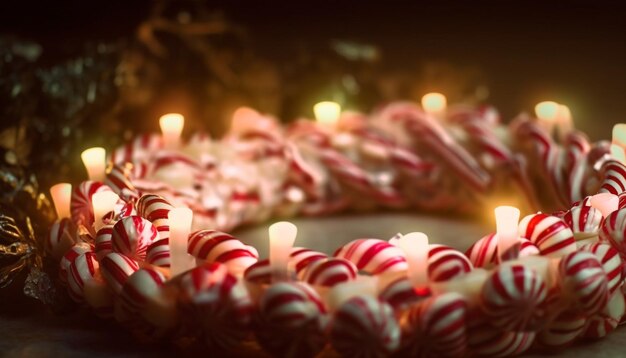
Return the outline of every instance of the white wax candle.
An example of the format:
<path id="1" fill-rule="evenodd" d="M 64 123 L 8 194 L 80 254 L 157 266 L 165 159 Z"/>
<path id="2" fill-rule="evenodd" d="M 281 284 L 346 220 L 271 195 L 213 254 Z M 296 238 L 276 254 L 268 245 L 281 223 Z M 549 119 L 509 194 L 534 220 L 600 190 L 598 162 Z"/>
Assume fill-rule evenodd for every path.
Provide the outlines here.
<path id="1" fill-rule="evenodd" d="M 188 240 L 191 229 L 191 226 L 193 218 L 193 213 L 191 209 L 184 207 L 171 209 L 168 215 L 170 234 L 169 240 L 170 254 L 170 267 L 171 275 L 174 276 L 189 270 L 193 265 L 193 257 L 188 252 Z"/>
<path id="2" fill-rule="evenodd" d="M 331 312 L 335 311 L 344 303 L 350 299 L 357 296 L 362 295 L 376 296 L 378 287 L 378 276 L 358 276 L 355 280 L 341 283 L 333 287 L 326 296 L 326 302 L 327 306 Z"/>
<path id="3" fill-rule="evenodd" d="M 518 227 L 520 214 L 520 210 L 511 206 L 500 206 L 495 209 L 496 225 L 496 229 L 498 244 L 498 251 L 501 258 L 507 249 L 515 245 L 518 239 Z"/>
<path id="4" fill-rule="evenodd" d="M 626 152 L 624 148 L 626 148 L 626 147 L 622 147 L 621 145 L 613 143 L 610 147 L 610 151 L 612 156 L 619 161 L 624 164 L 626 164 Z"/>
<path id="5" fill-rule="evenodd" d="M 94 224 L 94 228 L 96 232 L 103 226 L 103 221 L 102 219 L 104 215 L 113 210 L 115 205 L 119 199 L 118 195 L 111 191 L 101 191 L 103 192 L 98 192 L 92 195 L 92 204 L 94 215 L 95 220 Z"/>
<path id="6" fill-rule="evenodd" d="M 429 241 L 426 234 L 419 232 L 411 232 L 398 239 L 398 246 L 404 251 L 408 266 L 408 277 L 414 287 L 420 287 L 425 286 L 428 282 L 428 263 Z"/>
<path id="7" fill-rule="evenodd" d="M 70 217 L 70 206 L 72 186 L 68 183 L 58 183 L 60 184 L 53 185 L 50 189 L 52 200 L 54 204 L 57 215 L 59 219 Z"/>
<path id="8" fill-rule="evenodd" d="M 609 193 L 601 193 L 595 195 L 591 197 L 590 201 L 590 205 L 598 210 L 602 213 L 603 217 L 607 217 L 610 214 L 618 209 L 619 203 L 619 196 Z"/>
<path id="9" fill-rule="evenodd" d="M 86 150 L 81 153 L 81 158 L 84 165 L 87 171 L 89 179 L 93 181 L 103 181 L 105 176 L 106 156 L 106 152 L 104 148 L 100 147 L 94 147 Z"/>
<path id="10" fill-rule="evenodd" d="M 316 119 L 318 123 L 326 125 L 334 126 L 338 121 L 340 117 L 341 113 L 341 107 L 338 103 L 330 101 L 323 101 L 315 104 L 313 108 Z"/>
<path id="11" fill-rule="evenodd" d="M 614 126 L 612 132 L 612 143 L 617 145 L 623 148 L 626 148 L 626 124 L 624 123 L 620 123 L 615 125 Z"/>
<path id="12" fill-rule="evenodd" d="M 539 103 L 535 107 L 535 113 L 538 119 L 554 124 L 558 118 L 559 112 L 559 103 L 552 101 L 544 101 Z"/>
<path id="13" fill-rule="evenodd" d="M 423 96 L 421 100 L 421 104 L 424 111 L 430 114 L 435 115 L 439 115 L 443 113 L 446 109 L 447 105 L 447 99 L 442 93 L 428 93 Z"/>
<path id="14" fill-rule="evenodd" d="M 162 133 L 165 148 L 172 149 L 177 148 L 179 145 L 181 135 L 184 125 L 184 118 L 181 114 L 175 113 L 170 113 L 164 115 L 160 117 L 159 122 Z"/>
<path id="15" fill-rule="evenodd" d="M 288 269 L 289 256 L 297 235 L 297 227 L 289 222 L 283 221 L 272 224 L 269 228 L 269 263 L 273 273 L 274 273 L 273 279 L 277 280 L 285 279 L 289 278 Z"/>

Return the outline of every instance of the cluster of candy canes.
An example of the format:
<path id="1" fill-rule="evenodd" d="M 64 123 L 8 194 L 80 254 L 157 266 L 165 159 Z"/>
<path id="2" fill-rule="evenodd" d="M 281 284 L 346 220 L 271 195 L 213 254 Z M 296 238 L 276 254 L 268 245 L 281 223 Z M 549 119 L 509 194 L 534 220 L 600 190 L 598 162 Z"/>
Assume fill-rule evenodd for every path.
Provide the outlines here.
<path id="1" fill-rule="evenodd" d="M 280 356 L 313 356 L 328 345 L 344 356 L 384 356 L 394 354 L 409 356 L 503 356 L 521 353 L 532 348 L 551 350 L 564 347 L 579 338 L 601 338 L 616 328 L 625 315 L 624 280 L 626 210 L 621 195 L 626 187 L 626 167 L 603 150 L 581 151 L 574 163 L 549 159 L 565 150 L 530 119 L 520 118 L 509 127 L 514 135 L 503 134 L 491 111 L 460 109 L 449 113 L 444 124 L 412 104 L 391 104 L 368 119 L 360 115 L 344 115 L 334 129 L 301 120 L 284 131 L 273 120 L 248 110 L 236 114 L 231 134 L 219 142 L 200 135 L 174 150 L 159 136 L 145 136 L 114 152 L 104 180 L 85 181 L 73 189 L 68 210 L 55 199 L 60 219 L 52 226 L 46 245 L 49 254 L 60 261 L 59 277 L 74 300 L 91 306 L 99 316 L 116 319 L 141 337 L 150 339 L 190 337 L 212 348 L 229 349 L 255 336 L 263 349 Z M 479 240 L 465 254 L 444 245 L 428 245 L 421 258 L 412 255 L 401 234 L 389 240 L 358 239 L 341 247 L 331 256 L 305 248 L 292 248 L 280 273 L 269 260 L 260 260 L 257 250 L 223 231 L 276 216 L 329 214 L 346 208 L 399 207 L 447 208 L 473 198 L 495 186 L 495 177 L 506 167 L 531 203 L 535 203 L 535 175 L 555 175 L 580 164 L 585 161 L 579 193 L 606 193 L 578 201 L 567 211 L 549 215 L 538 213 L 522 218 L 511 247 L 504 251 L 495 233 Z M 194 210 L 194 232 L 188 236 L 187 252 L 196 259 L 196 266 L 174 276 L 170 270 L 170 212 L 182 204 Z M 541 156 L 545 165 L 535 174 L 524 165 L 531 154 Z M 94 198 L 114 193 L 113 202 L 99 211 Z"/>

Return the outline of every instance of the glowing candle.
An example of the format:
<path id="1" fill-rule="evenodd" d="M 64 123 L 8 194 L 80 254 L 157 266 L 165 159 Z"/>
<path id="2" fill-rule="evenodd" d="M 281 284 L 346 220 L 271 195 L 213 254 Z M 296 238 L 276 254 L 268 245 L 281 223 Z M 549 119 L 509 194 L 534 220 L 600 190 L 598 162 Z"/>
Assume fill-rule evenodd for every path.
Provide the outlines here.
<path id="1" fill-rule="evenodd" d="M 543 121 L 553 124 L 555 123 L 558 117 L 559 113 L 559 103 L 552 101 L 544 101 L 539 103 L 535 107 L 535 111 L 537 118 Z"/>
<path id="2" fill-rule="evenodd" d="M 181 135 L 184 125 L 184 117 L 180 114 L 174 113 L 170 113 L 164 115 L 160 117 L 159 121 L 162 133 L 165 148 L 173 149 L 178 147 L 180 140 Z"/>
<path id="3" fill-rule="evenodd" d="M 100 147 L 94 147 L 86 150 L 81 153 L 81 158 L 86 169 L 88 174 L 89 179 L 93 181 L 102 181 L 104 180 L 106 161 L 106 152 L 104 148 Z"/>
<path id="4" fill-rule="evenodd" d="M 170 231 L 169 243 L 170 249 L 170 268 L 172 277 L 184 272 L 193 267 L 193 257 L 188 252 L 188 240 L 191 229 L 191 226 L 193 218 L 193 213 L 191 209 L 184 207 L 171 209 L 168 216 Z"/>
<path id="5" fill-rule="evenodd" d="M 57 215 L 59 219 L 70 217 L 70 208 L 71 192 L 72 188 L 71 184 L 67 183 L 60 183 L 55 185 L 50 188 L 51 197 L 54 204 Z"/>
<path id="6" fill-rule="evenodd" d="M 618 209 L 619 203 L 619 196 L 609 193 L 601 193 L 595 195 L 591 197 L 590 201 L 590 205 L 598 210 L 602 213 L 603 217 L 607 217 L 610 214 Z"/>
<path id="7" fill-rule="evenodd" d="M 103 192 L 98 192 L 92 195 L 92 205 L 95 219 L 94 226 L 96 233 L 103 225 L 103 216 L 113 210 L 115 205 L 119 199 L 118 195 L 111 191 L 101 191 Z"/>
<path id="8" fill-rule="evenodd" d="M 626 153 L 625 148 L 617 144 L 613 143 L 610 147 L 610 151 L 612 156 L 616 159 L 624 164 L 626 164 Z"/>
<path id="9" fill-rule="evenodd" d="M 500 206 L 495 209 L 496 224 L 497 230 L 496 228 L 498 246 L 498 250 L 501 260 L 505 251 L 515 245 L 518 239 L 518 227 L 520 214 L 520 210 L 511 206 Z"/>
<path id="10" fill-rule="evenodd" d="M 290 252 L 294 244 L 297 233 L 297 228 L 294 224 L 284 221 L 272 224 L 269 228 L 269 261 L 273 274 L 273 279 L 276 280 L 286 279 L 289 277 L 288 272 L 288 264 Z"/>
<path id="11" fill-rule="evenodd" d="M 403 250 L 408 264 L 408 277 L 414 287 L 420 287 L 425 286 L 428 282 L 428 264 L 429 242 L 427 235 L 420 232 L 412 232 L 402 236 L 397 242 L 399 247 Z"/>
<path id="12" fill-rule="evenodd" d="M 316 119 L 318 123 L 325 125 L 329 125 L 334 126 L 338 121 L 341 114 L 341 107 L 338 103 L 330 101 L 323 101 L 315 104 L 313 108 Z"/>
<path id="13" fill-rule="evenodd" d="M 447 99 L 443 94 L 439 93 L 427 93 L 422 97 L 421 101 L 422 107 L 424 111 L 431 114 L 436 115 L 443 113 L 446 109 L 447 105 Z"/>
<path id="14" fill-rule="evenodd" d="M 625 123 L 622 123 L 614 125 L 612 132 L 612 143 L 621 146 L 622 148 L 626 148 L 626 125 Z"/>

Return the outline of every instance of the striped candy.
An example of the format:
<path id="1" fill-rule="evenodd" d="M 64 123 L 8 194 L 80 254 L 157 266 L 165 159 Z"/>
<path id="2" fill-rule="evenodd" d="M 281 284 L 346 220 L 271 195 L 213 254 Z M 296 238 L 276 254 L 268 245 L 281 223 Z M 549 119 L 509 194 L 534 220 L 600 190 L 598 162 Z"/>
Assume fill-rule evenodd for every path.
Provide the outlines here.
<path id="1" fill-rule="evenodd" d="M 598 210 L 590 206 L 580 205 L 582 206 L 574 206 L 564 215 L 563 220 L 572 230 L 577 241 L 580 240 L 592 239 L 596 238 L 603 218 L 602 213 Z"/>
<path id="2" fill-rule="evenodd" d="M 68 272 L 67 281 L 68 293 L 73 300 L 77 302 L 82 302 L 84 298 L 83 290 L 85 285 L 85 282 L 93 279 L 99 267 L 99 264 L 94 253 L 90 251 L 88 251 L 75 257 L 68 267 L 67 274 Z"/>
<path id="3" fill-rule="evenodd" d="M 401 335 L 398 323 L 394 317 L 392 307 L 372 296 L 356 296 L 343 303 L 335 313 L 330 325 L 330 342 L 332 346 L 340 355 L 350 357 L 384 357 L 389 355 L 399 348 Z"/>
<path id="4" fill-rule="evenodd" d="M 607 160 L 604 164 L 601 170 L 603 177 L 603 181 L 599 193 L 611 193 L 617 195 L 621 194 L 622 192 L 626 191 L 626 166 L 620 162 L 616 160 Z"/>
<path id="5" fill-rule="evenodd" d="M 94 217 L 92 204 L 91 200 L 94 193 L 105 191 L 109 191 L 112 189 L 100 182 L 88 181 L 84 181 L 77 186 L 73 186 L 70 204 L 71 215 L 73 222 L 77 225 L 83 225 L 90 228 L 94 222 Z"/>
<path id="6" fill-rule="evenodd" d="M 107 253 L 100 262 L 100 269 L 103 277 L 113 291 L 119 294 L 121 291 L 122 287 L 127 281 L 129 276 L 139 269 L 139 264 L 134 260 L 116 252 Z"/>
<path id="7" fill-rule="evenodd" d="M 624 296 L 618 290 L 611 298 L 603 310 L 599 313 L 589 318 L 583 334 L 583 337 L 591 339 L 599 339 L 604 337 L 613 331 L 619 325 L 620 321 L 626 312 L 626 304 Z"/>
<path id="8" fill-rule="evenodd" d="M 373 275 L 392 272 L 405 271 L 408 267 L 402 251 L 398 248 L 385 241 L 377 239 L 357 239 L 343 246 L 336 251 L 333 256 L 346 259 L 350 261 L 356 265 L 358 269 Z"/>
<path id="9" fill-rule="evenodd" d="M 237 282 L 237 278 L 229 272 L 226 266 L 220 263 L 211 263 L 191 269 L 181 277 L 180 284 L 181 294 L 179 298 L 180 306 L 184 314 L 185 323 L 195 330 L 200 332 L 199 336 L 208 347 L 215 348 L 227 349 L 236 345 L 247 336 L 251 319 L 252 305 L 250 297 L 244 286 Z"/>
<path id="10" fill-rule="evenodd" d="M 105 255 L 113 251 L 112 247 L 112 243 L 113 225 L 106 225 L 101 227 L 96 234 L 95 245 L 95 253 L 99 261 L 101 261 Z"/>
<path id="11" fill-rule="evenodd" d="M 302 282 L 281 282 L 273 285 L 266 290 L 260 300 L 259 307 L 259 317 L 255 331 L 259 344 L 268 352 L 274 356 L 288 357 L 313 357 L 321 351 L 327 343 L 324 332 L 325 324 L 325 308 L 321 298 L 311 286 Z"/>
<path id="12" fill-rule="evenodd" d="M 64 254 L 59 263 L 59 278 L 62 283 L 67 283 L 68 274 L 71 263 L 75 261 L 78 256 L 88 252 L 93 252 L 95 248 L 91 244 L 84 242 L 80 242 L 75 244 Z"/>
<path id="13" fill-rule="evenodd" d="M 565 311 L 559 315 L 537 334 L 537 344 L 544 349 L 549 350 L 562 349 L 572 344 L 583 332 L 587 321 L 584 315 L 578 312 L 569 311 Z"/>
<path id="14" fill-rule="evenodd" d="M 578 251 L 562 257 L 559 266 L 559 277 L 558 281 L 562 288 L 563 292 L 574 300 L 577 308 L 587 315 L 593 315 L 603 309 L 608 300 L 609 294 L 607 277 L 603 269 L 602 265 L 593 253 L 584 251 Z"/>
<path id="15" fill-rule="evenodd" d="M 75 237 L 77 228 L 71 219 L 67 218 L 63 218 L 55 221 L 52 225 L 48 233 L 44 246 L 47 253 L 51 255 L 54 259 L 58 259 L 62 258 L 66 251 L 73 246 L 76 241 Z"/>
<path id="16" fill-rule="evenodd" d="M 312 285 L 331 287 L 340 283 L 356 279 L 357 275 L 357 267 L 351 262 L 344 259 L 331 257 L 314 261 L 306 268 L 303 280 Z"/>
<path id="17" fill-rule="evenodd" d="M 117 149 L 111 154 L 110 161 L 116 164 L 123 164 L 127 162 L 131 162 L 134 163 L 143 161 L 148 159 L 158 150 L 163 147 L 162 136 L 158 134 L 144 134 L 137 137 L 131 142 Z"/>
<path id="18" fill-rule="evenodd" d="M 429 279 L 434 282 L 440 282 L 449 280 L 463 275 L 471 271 L 473 268 L 472 264 L 464 254 L 446 245 L 434 244 L 429 245 L 428 268 Z"/>
<path id="19" fill-rule="evenodd" d="M 427 287 L 415 288 L 410 280 L 405 276 L 389 282 L 379 295 L 380 299 L 390 304 L 395 311 L 407 308 L 417 302 L 430 296 L 432 291 Z"/>
<path id="20" fill-rule="evenodd" d="M 130 216 L 119 221 L 113 226 L 111 239 L 112 245 L 112 250 L 138 261 L 144 261 L 146 257 L 147 247 L 158 238 L 158 234 L 156 228 L 147 220 L 139 216 Z"/>
<path id="21" fill-rule="evenodd" d="M 504 331 L 494 328 L 482 317 L 467 317 L 468 329 L 468 348 L 471 356 L 490 357 L 508 357 L 518 355 L 527 351 L 535 341 L 536 336 L 536 332 L 526 332 Z"/>
<path id="22" fill-rule="evenodd" d="M 245 270 L 244 275 L 244 279 L 249 282 L 259 284 L 269 284 L 272 280 L 272 269 L 267 258 L 256 262 Z"/>
<path id="23" fill-rule="evenodd" d="M 505 265 L 500 267 L 492 273 L 483 286 L 481 293 L 480 305 L 483 312 L 489 319 L 491 324 L 498 329 L 521 331 L 535 331 L 541 324 L 544 317 L 544 304 L 547 297 L 547 290 L 543 279 L 533 270 L 521 265 Z"/>
<path id="24" fill-rule="evenodd" d="M 472 245 L 465 254 L 474 267 L 481 268 L 486 268 L 501 262 L 497 251 L 498 243 L 496 232 L 483 237 Z M 519 257 L 525 257 L 539 254 L 539 249 L 527 239 L 523 238 L 518 238 Z"/>
<path id="25" fill-rule="evenodd" d="M 124 164 L 110 164 L 105 171 L 105 178 L 104 183 L 110 187 L 120 198 L 128 202 L 130 201 L 135 202 L 139 197 L 138 192 L 131 180 L 130 176 L 133 166 L 129 162 Z"/>
<path id="26" fill-rule="evenodd" d="M 601 225 L 599 236 L 601 242 L 608 242 L 619 252 L 621 257 L 626 259 L 626 242 L 625 238 L 626 234 L 626 209 L 620 209 L 613 212 L 607 216 Z"/>
<path id="27" fill-rule="evenodd" d="M 406 341 L 406 346 L 401 352 L 403 356 L 461 357 L 465 355 L 467 350 L 467 324 L 466 320 L 467 310 L 467 303 L 463 296 L 453 292 L 436 295 L 413 307 L 406 315 L 403 330 L 403 336 Z"/>
<path id="28" fill-rule="evenodd" d="M 622 285 L 624 276 L 624 264 L 617 251 L 610 245 L 602 243 L 593 243 L 584 245 L 579 250 L 593 253 L 600 262 L 607 277 L 609 293 L 611 295 Z"/>
<path id="29" fill-rule="evenodd" d="M 564 221 L 556 217 L 540 213 L 529 215 L 523 218 L 519 224 L 519 232 L 521 237 L 526 238 L 539 248 L 541 255 L 552 257 L 560 257 L 573 252 L 577 249 L 572 230 L 569 227 Z"/>
<path id="30" fill-rule="evenodd" d="M 174 208 L 169 202 L 159 195 L 149 194 L 141 196 L 137 203 L 137 211 L 138 215 L 143 217 L 151 222 L 157 230 L 161 238 L 165 239 L 169 238 L 169 218 L 168 220 L 169 211 Z"/>
<path id="31" fill-rule="evenodd" d="M 303 280 L 305 269 L 312 263 L 318 260 L 327 258 L 326 254 L 305 248 L 299 247 L 293 247 L 290 254 L 289 265 L 296 274 L 296 275 L 299 280 Z"/>
<path id="32" fill-rule="evenodd" d="M 146 262 L 153 265 L 160 267 L 170 267 L 170 252 L 169 239 L 158 239 L 150 244 L 147 249 Z"/>
<path id="33" fill-rule="evenodd" d="M 249 267 L 258 261 L 258 252 L 254 247 L 243 244 L 241 241 L 230 235 L 216 230 L 201 230 L 193 233 L 189 236 L 188 248 L 188 252 L 200 261 L 211 262 L 219 262 L 225 264 L 231 273 L 236 275 L 240 275 Z"/>

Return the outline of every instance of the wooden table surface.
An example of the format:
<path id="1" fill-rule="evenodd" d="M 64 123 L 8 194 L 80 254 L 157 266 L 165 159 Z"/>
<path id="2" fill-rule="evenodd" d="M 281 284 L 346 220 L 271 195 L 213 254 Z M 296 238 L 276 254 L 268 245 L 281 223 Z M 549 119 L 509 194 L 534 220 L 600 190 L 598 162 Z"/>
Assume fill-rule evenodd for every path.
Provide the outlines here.
<path id="1" fill-rule="evenodd" d="M 10 313 L 0 313 L 0 357 L 163 357 L 193 355 L 198 353 L 182 354 L 166 344 L 160 345 L 141 345 L 133 341 L 132 337 L 113 322 L 103 322 L 84 312 L 75 313 L 66 317 L 61 317 L 45 311 L 35 305 L 31 308 Z M 296 244 L 313 248 L 330 253 L 343 243 L 359 237 L 373 237 L 386 239 L 398 232 L 422 231 L 428 234 L 432 243 L 444 243 L 464 251 L 474 241 L 491 230 L 488 226 L 456 220 L 453 221 L 441 218 L 403 214 L 393 214 L 371 215 L 364 215 L 317 219 L 296 219 L 292 220 L 300 228 Z M 621 328 L 602 341 L 591 343 L 579 344 L 551 357 L 585 358 L 589 357 L 606 358 L 626 357 L 626 329 Z M 267 252 L 267 224 L 239 231 L 237 235 L 245 241 L 256 246 L 263 258 Z M 266 356 L 252 348 L 232 352 L 231 357 Z M 526 357 L 540 357 L 540 355 L 526 355 Z M 323 356 L 335 356 L 327 352 Z"/>

